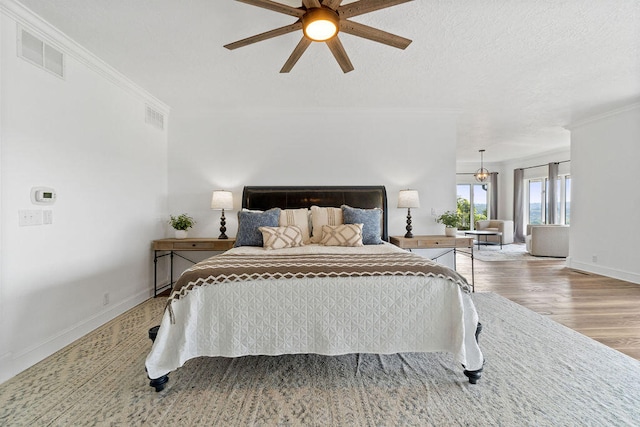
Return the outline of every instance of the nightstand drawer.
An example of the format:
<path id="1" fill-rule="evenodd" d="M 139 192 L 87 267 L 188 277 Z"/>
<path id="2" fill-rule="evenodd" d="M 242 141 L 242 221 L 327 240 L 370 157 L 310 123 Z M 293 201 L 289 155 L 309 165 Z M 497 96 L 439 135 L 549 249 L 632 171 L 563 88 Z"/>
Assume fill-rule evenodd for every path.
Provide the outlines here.
<path id="1" fill-rule="evenodd" d="M 473 244 L 473 238 L 467 237 L 452 237 L 436 235 L 427 235 L 425 236 L 415 236 L 412 238 L 407 238 L 399 236 L 391 236 L 390 241 L 391 243 L 404 249 L 429 249 L 446 248 L 450 249 L 457 248 L 471 248 Z"/>
<path id="2" fill-rule="evenodd" d="M 417 248 L 436 248 L 440 247 L 447 248 L 452 248 L 456 246 L 455 238 L 445 237 L 440 238 L 435 237 L 433 238 L 417 238 Z"/>
<path id="3" fill-rule="evenodd" d="M 216 246 L 217 246 L 215 242 L 177 242 L 173 244 L 173 250 L 216 250 Z"/>
<path id="4" fill-rule="evenodd" d="M 153 241 L 153 249 L 163 251 L 225 251 L 232 248 L 236 242 L 234 238 L 227 239 L 205 238 L 188 238 L 186 239 L 162 239 Z"/>

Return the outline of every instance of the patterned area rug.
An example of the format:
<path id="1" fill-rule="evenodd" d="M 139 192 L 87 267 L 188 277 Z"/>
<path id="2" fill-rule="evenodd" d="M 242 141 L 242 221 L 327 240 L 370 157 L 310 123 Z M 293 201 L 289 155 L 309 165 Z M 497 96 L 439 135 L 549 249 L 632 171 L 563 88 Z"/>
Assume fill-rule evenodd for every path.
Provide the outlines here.
<path id="1" fill-rule="evenodd" d="M 470 385 L 450 355 L 441 353 L 419 354 L 321 356 L 315 355 L 262 356 L 236 358 L 201 358 L 190 361 L 171 375 L 167 388 L 158 394 L 150 387 L 144 371 L 144 360 L 152 344 L 147 338 L 147 329 L 159 323 L 165 298 L 152 299 L 119 317 L 0 386 L 0 425 L 44 426 L 95 425 L 164 425 L 168 426 L 211 425 L 237 426 L 256 425 L 347 425 L 354 426 L 399 425 L 441 426 L 445 425 L 504 426 L 636 425 L 640 419 L 640 362 L 603 345 L 492 293 L 478 293 L 473 295 L 484 329 L 480 340 L 486 359 L 483 377 L 477 385 Z"/>
<path id="2" fill-rule="evenodd" d="M 484 261 L 529 261 L 552 260 L 564 261 L 564 258 L 559 258 L 541 257 L 533 256 L 528 253 L 524 244 L 514 244 L 503 245 L 502 249 L 497 245 L 483 246 L 482 244 L 479 249 L 474 245 L 474 258 Z"/>

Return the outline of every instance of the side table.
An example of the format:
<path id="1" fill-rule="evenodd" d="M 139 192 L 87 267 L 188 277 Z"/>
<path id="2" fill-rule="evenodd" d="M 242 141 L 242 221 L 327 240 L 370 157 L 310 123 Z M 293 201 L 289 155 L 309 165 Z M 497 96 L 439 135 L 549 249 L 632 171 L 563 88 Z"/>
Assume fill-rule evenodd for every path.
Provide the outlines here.
<path id="1" fill-rule="evenodd" d="M 416 249 L 449 249 L 436 258 L 452 251 L 454 254 L 454 269 L 456 269 L 456 263 L 455 256 L 458 249 L 463 248 L 470 249 L 470 252 L 462 251 L 459 252 L 470 256 L 471 260 L 471 264 L 472 278 L 471 283 L 472 291 L 475 292 L 475 283 L 474 260 L 473 252 L 474 240 L 472 237 L 450 237 L 442 235 L 419 235 L 411 238 L 407 238 L 403 236 L 390 236 L 390 243 L 407 250 Z"/>
<path id="2" fill-rule="evenodd" d="M 152 241 L 152 248 L 154 251 L 154 297 L 158 295 L 158 291 L 167 287 L 171 288 L 174 282 L 173 277 L 173 261 L 174 255 L 195 264 L 195 262 L 179 254 L 178 252 L 187 251 L 225 251 L 234 247 L 235 242 L 235 238 L 224 239 L 214 238 L 187 238 L 183 239 L 168 238 L 164 239 L 160 239 Z M 170 256 L 170 279 L 169 284 L 165 285 L 158 289 L 157 284 L 157 260 L 166 256 Z M 160 255 L 159 252 L 167 252 Z"/>

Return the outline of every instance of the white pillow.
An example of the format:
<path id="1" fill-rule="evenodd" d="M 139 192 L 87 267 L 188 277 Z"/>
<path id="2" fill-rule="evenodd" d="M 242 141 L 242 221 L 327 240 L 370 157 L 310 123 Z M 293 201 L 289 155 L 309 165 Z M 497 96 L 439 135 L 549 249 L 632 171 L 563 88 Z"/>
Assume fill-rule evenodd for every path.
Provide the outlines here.
<path id="1" fill-rule="evenodd" d="M 262 226 L 264 227 L 258 227 L 263 237 L 263 247 L 268 250 L 289 248 L 302 246 L 304 245 L 300 228 L 296 226 L 272 227 Z"/>
<path id="2" fill-rule="evenodd" d="M 309 213 L 308 209 L 304 208 L 299 209 L 285 209 L 281 210 L 279 221 L 280 226 L 295 226 L 299 227 L 302 234 L 302 239 L 304 244 L 310 244 L 310 237 L 309 216 L 308 218 Z"/>
<path id="3" fill-rule="evenodd" d="M 335 226 L 343 224 L 343 217 L 341 208 L 311 206 L 312 233 L 311 240 L 312 243 L 320 243 L 323 236 L 323 225 Z"/>
<path id="4" fill-rule="evenodd" d="M 325 225 L 322 227 L 323 231 L 323 235 L 321 240 L 321 244 L 327 246 L 339 246 L 356 247 L 363 246 L 363 224 L 341 224 L 343 225 L 333 226 Z"/>

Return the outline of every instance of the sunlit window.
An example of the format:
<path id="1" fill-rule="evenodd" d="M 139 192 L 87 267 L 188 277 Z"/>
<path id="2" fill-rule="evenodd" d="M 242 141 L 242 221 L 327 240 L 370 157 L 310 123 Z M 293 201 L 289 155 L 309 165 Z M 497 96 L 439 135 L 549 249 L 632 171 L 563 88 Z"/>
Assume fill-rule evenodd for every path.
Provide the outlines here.
<path id="1" fill-rule="evenodd" d="M 477 221 L 487 219 L 489 215 L 488 196 L 488 184 L 457 184 L 457 206 L 458 212 L 461 216 L 463 221 L 459 229 L 466 230 L 475 229 L 475 224 Z"/>
<path id="2" fill-rule="evenodd" d="M 549 180 L 544 177 L 539 179 L 532 179 L 528 180 L 527 224 L 543 224 L 547 223 L 549 209 L 548 190 Z M 557 181 L 557 186 L 556 190 L 557 198 L 557 214 L 558 222 L 565 224 L 570 224 L 571 184 L 571 179 L 569 175 L 563 175 Z"/>

